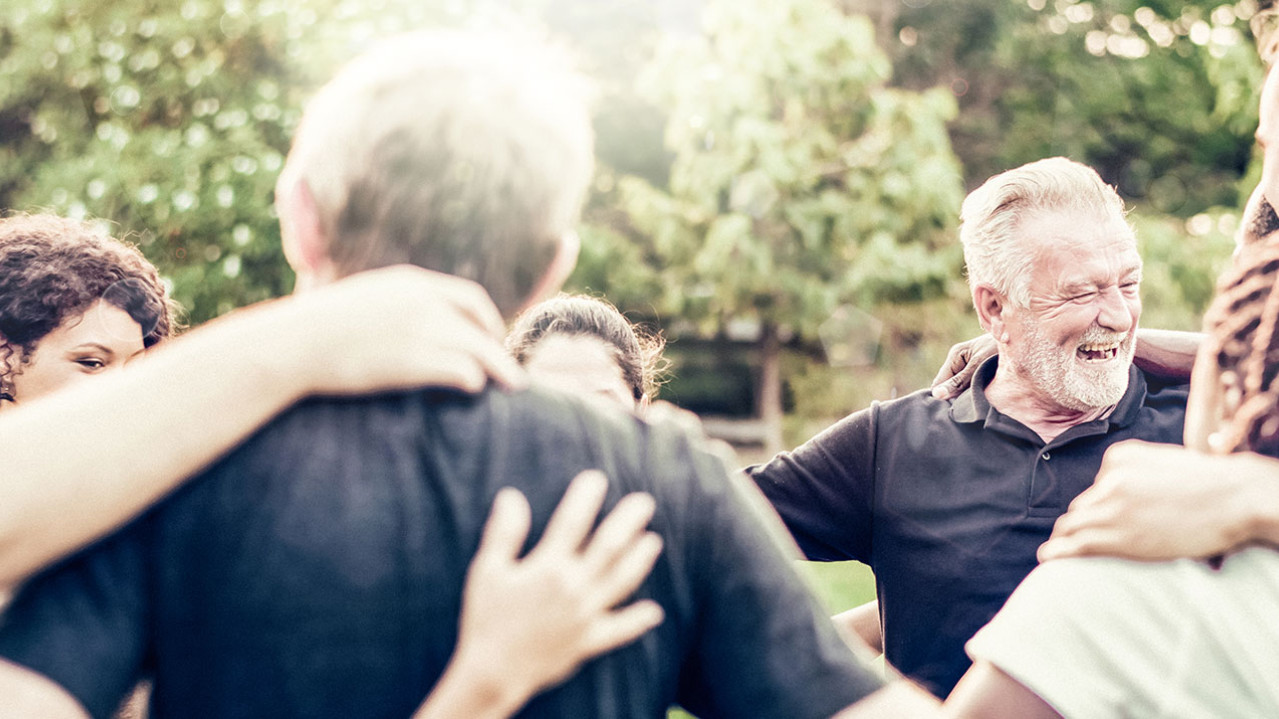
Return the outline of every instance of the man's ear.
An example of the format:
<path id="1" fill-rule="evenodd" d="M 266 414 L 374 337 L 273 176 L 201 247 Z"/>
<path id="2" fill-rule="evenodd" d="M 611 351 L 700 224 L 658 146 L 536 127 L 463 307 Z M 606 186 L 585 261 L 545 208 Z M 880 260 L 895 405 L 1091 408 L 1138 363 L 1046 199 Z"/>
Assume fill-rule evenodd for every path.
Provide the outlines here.
<path id="1" fill-rule="evenodd" d="M 333 268 L 328 252 L 328 241 L 322 228 L 316 203 L 309 187 L 303 179 L 294 177 L 290 172 L 281 173 L 276 189 L 275 205 L 280 221 L 283 250 L 287 261 L 300 278 L 325 274 Z"/>
<path id="2" fill-rule="evenodd" d="M 570 230 L 562 235 L 556 249 L 556 254 L 542 277 L 534 287 L 520 309 L 522 311 L 558 293 L 575 268 L 580 249 L 580 239 L 575 231 Z"/>
<path id="3" fill-rule="evenodd" d="M 981 326 L 986 330 L 999 342 L 1006 342 L 1005 318 L 1004 314 L 1008 308 L 1008 303 L 1006 297 L 989 285 L 980 284 L 972 289 L 973 303 L 978 315 Z"/>

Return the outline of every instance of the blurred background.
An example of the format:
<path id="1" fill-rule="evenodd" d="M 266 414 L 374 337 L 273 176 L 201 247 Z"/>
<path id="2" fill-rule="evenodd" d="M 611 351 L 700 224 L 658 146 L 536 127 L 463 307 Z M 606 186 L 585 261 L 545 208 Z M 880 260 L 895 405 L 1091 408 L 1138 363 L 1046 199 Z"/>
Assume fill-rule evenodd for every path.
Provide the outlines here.
<path id="1" fill-rule="evenodd" d="M 342 62 L 388 33 L 433 26 L 533 28 L 567 47 L 596 82 L 597 175 L 581 228 L 585 252 L 569 289 L 603 295 L 668 336 L 672 375 L 662 396 L 703 415 L 712 431 L 735 442 L 746 462 L 799 443 L 846 413 L 927 385 L 951 344 L 979 333 L 963 277 L 956 218 L 963 195 L 993 173 L 1045 156 L 1064 155 L 1095 167 L 1128 201 L 1146 261 L 1144 325 L 1195 330 L 1218 271 L 1228 259 L 1242 203 L 1261 166 L 1253 138 L 1262 69 L 1248 27 L 1259 1 L 1119 0 L 469 0 L 6 0 L 0 6 L 0 208 L 99 218 L 138 244 L 164 272 L 191 325 L 291 289 L 292 278 L 280 252 L 271 193 L 303 101 Z M 868 575 L 825 566 L 821 589 L 836 610 L 874 596 Z"/>

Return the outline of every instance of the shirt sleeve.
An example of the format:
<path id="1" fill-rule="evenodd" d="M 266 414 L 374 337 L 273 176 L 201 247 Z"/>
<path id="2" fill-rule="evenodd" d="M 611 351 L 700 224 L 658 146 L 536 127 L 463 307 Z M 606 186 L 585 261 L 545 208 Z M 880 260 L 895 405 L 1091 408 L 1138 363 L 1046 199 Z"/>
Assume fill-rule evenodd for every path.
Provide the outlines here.
<path id="1" fill-rule="evenodd" d="M 773 505 L 807 557 L 819 561 L 855 560 L 870 563 L 875 474 L 874 470 L 878 404 L 843 419 L 793 451 L 781 453 L 765 464 L 748 467 L 746 471 Z"/>
<path id="2" fill-rule="evenodd" d="M 696 596 L 697 617 L 680 681 L 678 701 L 701 718 L 749 716 L 764 719 L 825 719 L 879 688 L 883 682 L 862 665 L 836 633 L 831 622 L 784 553 L 748 507 L 742 477 L 726 477 L 722 465 L 691 450 L 688 462 L 696 472 L 687 482 L 689 535 L 680 557 Z"/>
<path id="3" fill-rule="evenodd" d="M 0 657 L 44 675 L 67 690 L 95 718 L 109 718 L 139 678 L 146 648 L 147 606 L 144 547 L 138 522 L 32 579 L 21 590 L 0 619 Z"/>

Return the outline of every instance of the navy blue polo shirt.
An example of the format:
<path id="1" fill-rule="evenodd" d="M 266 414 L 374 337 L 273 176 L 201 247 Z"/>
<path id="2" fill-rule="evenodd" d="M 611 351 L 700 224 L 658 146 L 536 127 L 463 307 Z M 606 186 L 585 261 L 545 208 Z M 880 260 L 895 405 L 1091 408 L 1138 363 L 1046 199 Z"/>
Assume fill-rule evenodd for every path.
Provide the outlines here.
<path id="1" fill-rule="evenodd" d="M 519 716 L 660 719 L 678 702 L 700 716 L 825 719 L 882 684 L 856 661 L 745 502 L 743 482 L 731 481 L 722 462 L 679 432 L 544 391 L 512 393 L 489 392 L 473 397 L 438 391 L 310 401 L 292 410 L 130 527 L 29 582 L 0 623 L 0 655 L 44 675 L 74 694 L 93 716 L 106 718 L 142 674 L 154 677 L 151 717 L 190 719 L 406 719 L 440 676 L 456 644 L 462 585 L 493 498 L 502 486 L 515 486 L 527 495 L 534 515 L 531 542 L 539 536 L 570 480 L 582 469 L 599 468 L 610 478 L 608 507 L 628 491 L 649 491 L 658 505 L 650 527 L 664 538 L 663 552 L 638 594 L 658 601 L 666 620 L 639 641 L 587 663 L 572 679 L 534 699 Z"/>
<path id="2" fill-rule="evenodd" d="M 747 470 L 774 505 L 808 558 L 821 561 L 859 560 L 871 566 L 876 576 L 886 659 L 896 668 L 944 698 L 970 665 L 962 645 L 999 610 L 1012 591 L 1037 564 L 1036 552 L 1070 502 L 1093 482 L 1108 446 L 1126 439 L 1181 443 L 1187 394 L 1185 385 L 1159 386 L 1133 366 L 1126 393 L 1109 417 L 1072 427 L 1046 444 L 1033 430 L 992 408 L 984 393 L 998 366 L 996 357 L 980 368 L 972 387 L 952 401 L 938 401 L 924 390 L 850 415 L 795 450 Z"/>

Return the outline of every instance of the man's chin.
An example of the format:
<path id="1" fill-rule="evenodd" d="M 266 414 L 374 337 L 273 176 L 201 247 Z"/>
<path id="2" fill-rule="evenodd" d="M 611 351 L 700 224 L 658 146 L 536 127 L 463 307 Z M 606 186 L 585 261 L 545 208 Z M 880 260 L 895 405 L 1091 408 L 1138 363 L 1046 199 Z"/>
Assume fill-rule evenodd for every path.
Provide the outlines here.
<path id="1" fill-rule="evenodd" d="M 1131 360 L 1119 356 L 1103 363 L 1091 362 L 1084 366 L 1077 366 L 1067 390 L 1076 409 L 1083 411 L 1106 408 L 1117 404 L 1127 392 Z"/>

